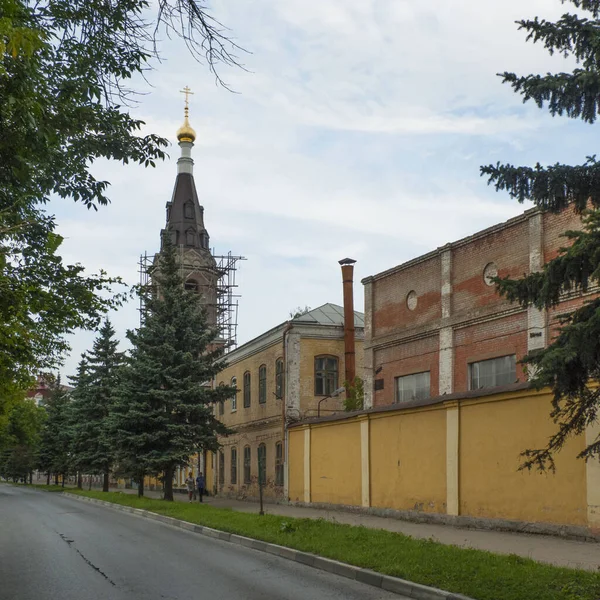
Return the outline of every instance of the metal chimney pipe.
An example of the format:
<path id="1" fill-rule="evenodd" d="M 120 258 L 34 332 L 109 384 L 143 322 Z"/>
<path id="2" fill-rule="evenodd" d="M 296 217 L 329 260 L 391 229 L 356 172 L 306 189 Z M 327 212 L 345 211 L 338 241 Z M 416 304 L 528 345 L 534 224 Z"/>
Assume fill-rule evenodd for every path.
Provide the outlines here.
<path id="1" fill-rule="evenodd" d="M 344 320 L 345 361 L 345 382 L 352 383 L 356 375 L 355 356 L 355 334 L 354 315 L 353 292 L 353 275 L 355 260 L 346 258 L 339 261 L 342 270 L 343 288 Z"/>

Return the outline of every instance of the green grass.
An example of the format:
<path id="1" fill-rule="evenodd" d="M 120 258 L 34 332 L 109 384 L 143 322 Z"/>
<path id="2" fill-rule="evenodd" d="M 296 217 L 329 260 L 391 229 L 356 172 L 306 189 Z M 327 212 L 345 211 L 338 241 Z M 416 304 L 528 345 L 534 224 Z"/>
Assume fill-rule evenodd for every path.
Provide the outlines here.
<path id="1" fill-rule="evenodd" d="M 416 539 L 397 533 L 311 519 L 296 519 L 272 515 L 262 516 L 204 505 L 170 502 L 144 498 L 117 492 L 67 490 L 73 493 L 150 511 L 186 521 L 316 554 L 419 583 L 466 595 L 479 600 L 598 600 L 600 596 L 600 573 L 555 567 L 513 555 L 500 555 L 488 552 L 445 545 L 433 541 Z"/>

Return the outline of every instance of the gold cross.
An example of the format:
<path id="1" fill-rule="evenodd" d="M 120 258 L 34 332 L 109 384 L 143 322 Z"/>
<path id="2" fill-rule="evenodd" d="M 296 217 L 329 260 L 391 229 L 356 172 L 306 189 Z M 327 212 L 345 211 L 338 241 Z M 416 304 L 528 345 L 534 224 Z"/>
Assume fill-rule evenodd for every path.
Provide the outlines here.
<path id="1" fill-rule="evenodd" d="M 188 86 L 186 85 L 184 89 L 179 92 L 185 94 L 185 108 L 188 109 L 189 107 L 189 95 L 193 95 L 194 94 Z"/>

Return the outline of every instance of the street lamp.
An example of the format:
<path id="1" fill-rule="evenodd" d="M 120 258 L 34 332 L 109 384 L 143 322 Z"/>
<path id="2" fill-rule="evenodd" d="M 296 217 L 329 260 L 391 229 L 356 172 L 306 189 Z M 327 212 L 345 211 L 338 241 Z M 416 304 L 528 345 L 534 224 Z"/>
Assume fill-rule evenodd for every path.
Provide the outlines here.
<path id="1" fill-rule="evenodd" d="M 326 400 L 330 398 L 337 397 L 344 392 L 345 392 L 345 387 L 342 386 L 330 394 L 322 398 L 318 403 L 318 418 L 320 418 L 320 411 L 321 403 Z"/>

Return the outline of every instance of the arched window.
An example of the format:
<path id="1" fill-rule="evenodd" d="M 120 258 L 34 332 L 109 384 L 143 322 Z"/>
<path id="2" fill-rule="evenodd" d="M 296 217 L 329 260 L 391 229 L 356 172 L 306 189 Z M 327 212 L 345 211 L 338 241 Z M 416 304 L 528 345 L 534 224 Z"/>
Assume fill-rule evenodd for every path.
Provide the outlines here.
<path id="1" fill-rule="evenodd" d="M 284 390 L 284 380 L 283 359 L 279 358 L 276 362 L 275 387 L 275 394 L 277 399 L 282 399 Z"/>
<path id="2" fill-rule="evenodd" d="M 186 232 L 186 245 L 191 246 L 195 245 L 195 239 L 196 239 L 195 235 L 195 231 L 192 229 L 188 229 Z"/>
<path id="3" fill-rule="evenodd" d="M 245 372 L 243 378 L 243 400 L 244 408 L 250 407 L 251 403 L 251 376 L 250 372 Z"/>
<path id="4" fill-rule="evenodd" d="M 237 482 L 237 448 L 232 446 L 231 451 L 231 457 L 230 474 L 231 484 L 236 486 Z"/>
<path id="5" fill-rule="evenodd" d="M 284 482 L 284 471 L 283 450 L 283 446 L 282 442 L 277 442 L 275 447 L 276 451 L 275 458 L 275 485 L 279 486 L 283 486 Z"/>
<path id="6" fill-rule="evenodd" d="M 205 232 L 204 232 L 200 234 L 201 246 L 202 248 L 207 249 L 209 248 L 209 235 Z"/>
<path id="7" fill-rule="evenodd" d="M 191 291 L 196 292 L 198 291 L 198 283 L 193 279 L 189 279 L 185 281 L 185 286 L 184 286 L 187 291 Z"/>
<path id="8" fill-rule="evenodd" d="M 266 445 L 262 442 L 258 447 L 257 451 L 258 467 L 259 484 L 266 485 Z"/>
<path id="9" fill-rule="evenodd" d="M 225 464 L 224 453 L 221 451 L 219 451 L 218 456 L 218 482 L 219 486 L 223 486 L 224 484 L 224 474 Z"/>
<path id="10" fill-rule="evenodd" d="M 244 449 L 243 464 L 243 468 L 244 484 L 251 484 L 251 450 L 250 446 L 246 446 Z"/>
<path id="11" fill-rule="evenodd" d="M 235 390 L 231 398 L 231 411 L 233 412 L 237 410 L 237 379 L 235 376 L 231 378 L 231 387 L 235 388 Z"/>
<path id="12" fill-rule="evenodd" d="M 219 416 L 223 416 L 224 414 L 224 400 L 220 400 L 218 404 L 219 404 Z M 219 384 L 220 388 L 224 386 L 224 382 L 222 380 Z"/>
<path id="13" fill-rule="evenodd" d="M 194 217 L 194 211 L 193 202 L 189 201 L 185 203 L 184 208 L 184 217 L 187 219 L 193 219 Z"/>
<path id="14" fill-rule="evenodd" d="M 259 368 L 259 403 L 262 404 L 266 403 L 267 381 L 267 372 L 266 365 L 261 365 Z"/>
<path id="15" fill-rule="evenodd" d="M 338 358 L 334 356 L 317 356 L 315 359 L 315 395 L 326 396 L 332 394 L 338 387 Z"/>

